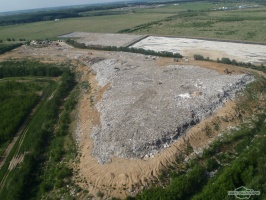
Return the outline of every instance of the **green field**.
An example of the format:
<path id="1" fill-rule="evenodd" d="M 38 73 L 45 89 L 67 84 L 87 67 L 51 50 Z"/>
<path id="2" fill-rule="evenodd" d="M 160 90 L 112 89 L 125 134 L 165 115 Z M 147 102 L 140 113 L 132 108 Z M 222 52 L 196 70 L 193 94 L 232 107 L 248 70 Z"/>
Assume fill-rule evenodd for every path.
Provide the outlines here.
<path id="1" fill-rule="evenodd" d="M 53 21 L 32 23 L 20 25 L 15 25 L 0 27 L 0 39 L 6 40 L 6 38 L 13 38 L 18 39 L 23 37 L 28 40 L 37 39 L 54 38 L 60 35 L 66 34 L 72 32 L 78 31 L 91 32 L 104 32 L 113 33 L 125 28 L 131 28 L 138 25 L 152 21 L 155 21 L 163 19 L 166 17 L 170 16 L 170 14 L 154 14 L 145 13 L 141 14 L 127 14 L 106 16 L 88 17 L 67 19 L 63 19 L 57 22 Z"/>
<path id="2" fill-rule="evenodd" d="M 126 33 L 145 34 L 181 36 L 202 37 L 236 40 L 244 40 L 262 42 L 266 42 L 266 35 L 264 30 L 266 30 L 266 7 L 262 5 L 258 7 L 254 8 L 231 10 L 224 11 L 218 10 L 212 10 L 221 7 L 230 7 L 238 5 L 255 5 L 250 3 L 219 3 L 217 4 L 205 2 L 192 2 L 190 3 L 181 3 L 177 5 L 172 4 L 158 8 L 143 8 L 145 9 L 136 8 L 125 10 L 116 9 L 108 10 L 100 10 L 81 13 L 85 17 L 62 19 L 59 21 L 48 21 L 24 24 L 5 26 L 0 27 L 0 40 L 6 41 L 7 38 L 15 38 L 17 41 L 22 38 L 29 40 L 36 39 L 55 38 L 60 35 L 78 31 L 90 32 L 111 33 L 122 32 Z M 93 16 L 95 15 L 104 15 L 102 16 Z"/>
<path id="3" fill-rule="evenodd" d="M 210 10 L 213 6 L 213 4 L 201 3 L 192 3 L 177 7 L 171 6 L 155 10 L 159 12 L 160 10 L 166 13 L 171 13 L 176 15 L 169 20 L 159 21 L 156 23 L 150 25 L 144 26 L 140 29 L 128 31 L 139 34 L 147 34 L 164 35 L 179 36 L 202 37 L 235 40 L 266 42 L 266 35 L 264 30 L 266 30 L 266 7 L 222 11 L 218 10 L 219 11 Z M 138 11 L 145 14 L 145 9 Z M 153 13 L 153 11 L 151 10 L 146 12 Z M 221 7 L 217 5 L 216 8 Z M 189 7 L 191 9 L 184 9 Z"/>

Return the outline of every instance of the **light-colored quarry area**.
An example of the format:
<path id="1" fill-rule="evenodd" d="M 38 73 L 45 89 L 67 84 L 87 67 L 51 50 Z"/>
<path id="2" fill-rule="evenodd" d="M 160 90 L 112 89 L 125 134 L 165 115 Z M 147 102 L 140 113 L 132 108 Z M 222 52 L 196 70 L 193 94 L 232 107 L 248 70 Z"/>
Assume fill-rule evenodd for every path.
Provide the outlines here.
<path id="1" fill-rule="evenodd" d="M 235 59 L 236 61 L 256 63 L 266 63 L 266 45 L 237 43 L 231 42 L 214 41 L 199 39 L 180 38 L 166 37 L 150 36 L 131 46 L 137 48 L 142 48 L 147 50 L 162 51 L 166 51 L 170 52 L 179 53 L 183 55 L 193 57 L 194 54 L 199 54 L 214 60 L 218 58 L 227 57 L 231 59 Z"/>

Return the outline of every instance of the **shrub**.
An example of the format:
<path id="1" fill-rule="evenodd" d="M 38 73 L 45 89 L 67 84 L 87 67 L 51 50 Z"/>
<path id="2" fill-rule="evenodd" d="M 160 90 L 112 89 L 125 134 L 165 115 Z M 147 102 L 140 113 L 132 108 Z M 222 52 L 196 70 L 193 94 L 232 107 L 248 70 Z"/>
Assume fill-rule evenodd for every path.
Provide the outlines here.
<path id="1" fill-rule="evenodd" d="M 232 61 L 228 58 L 223 57 L 221 60 L 221 63 L 228 64 L 232 64 Z"/>
<path id="2" fill-rule="evenodd" d="M 195 61 L 196 60 L 204 60 L 204 57 L 202 55 L 196 54 L 194 56 Z"/>
<path id="3" fill-rule="evenodd" d="M 98 191 L 96 195 L 98 197 L 102 198 L 104 195 L 105 194 L 100 191 Z"/>
<path id="4" fill-rule="evenodd" d="M 212 159 L 208 159 L 207 162 L 206 166 L 208 171 L 212 171 L 218 168 L 219 166 L 219 165 L 215 159 L 211 158 Z"/>

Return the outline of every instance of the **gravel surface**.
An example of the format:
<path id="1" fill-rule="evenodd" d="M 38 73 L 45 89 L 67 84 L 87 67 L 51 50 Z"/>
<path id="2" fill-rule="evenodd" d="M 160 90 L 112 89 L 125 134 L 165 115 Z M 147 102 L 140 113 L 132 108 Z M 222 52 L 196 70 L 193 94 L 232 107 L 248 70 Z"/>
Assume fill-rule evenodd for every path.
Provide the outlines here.
<path id="1" fill-rule="evenodd" d="M 203 51 L 216 51 L 221 53 L 219 54 L 218 52 L 217 57 L 213 57 L 212 59 L 221 58 L 223 55 L 232 59 L 236 59 L 238 61 L 248 62 L 255 63 L 266 63 L 266 45 L 250 44 L 227 42 L 212 41 L 195 39 L 181 38 L 162 37 L 154 36 L 150 36 L 136 43 L 132 47 L 138 48 L 142 48 L 148 50 L 163 51 L 167 51 L 176 53 L 177 52 L 183 54 L 181 55 L 186 55 L 188 51 L 195 50 L 199 50 L 199 53 L 205 56 Z"/>
<path id="2" fill-rule="evenodd" d="M 162 149 L 167 147 L 176 140 L 192 126 L 209 116 L 219 108 L 229 99 L 234 98 L 235 92 L 242 89 L 245 85 L 254 80 L 251 76 L 242 74 L 240 75 L 222 75 L 215 71 L 195 66 L 185 66 L 179 65 L 163 67 L 150 64 L 153 62 L 143 62 L 148 57 L 136 54 L 130 54 L 128 61 L 124 61 L 113 59 L 104 60 L 94 64 L 92 68 L 97 74 L 96 78 L 100 85 L 103 86 L 110 82 L 111 86 L 106 90 L 101 101 L 96 104 L 96 106 L 101 115 L 99 125 L 93 129 L 92 137 L 94 142 L 94 146 L 93 155 L 97 157 L 100 163 L 110 162 L 113 156 L 125 158 L 134 158 L 151 157 Z M 128 56 L 129 54 L 123 53 L 119 56 Z"/>
<path id="3" fill-rule="evenodd" d="M 67 34 L 59 37 L 64 38 L 80 38 L 76 40 L 81 43 L 85 43 L 87 45 L 92 45 L 111 46 L 115 46 L 119 47 L 122 46 L 126 46 L 139 39 L 145 36 L 141 35 L 137 35 L 123 34 L 114 34 L 94 33 L 78 32 L 74 32 L 69 34 Z"/>

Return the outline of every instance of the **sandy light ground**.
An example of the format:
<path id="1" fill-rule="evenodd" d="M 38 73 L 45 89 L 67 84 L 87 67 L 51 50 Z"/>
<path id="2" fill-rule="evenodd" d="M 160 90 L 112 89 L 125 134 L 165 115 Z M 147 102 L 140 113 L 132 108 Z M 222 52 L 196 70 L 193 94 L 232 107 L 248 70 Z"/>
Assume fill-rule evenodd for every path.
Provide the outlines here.
<path id="1" fill-rule="evenodd" d="M 228 42 L 210 41 L 206 40 L 194 39 L 180 38 L 164 37 L 150 36 L 131 46 L 137 48 L 142 48 L 147 50 L 162 51 L 167 51 L 181 54 L 185 56 L 189 56 L 191 57 L 195 54 L 199 54 L 214 60 L 218 58 L 227 57 L 231 59 L 234 59 L 238 61 L 256 63 L 266 63 L 266 45 L 252 44 L 248 44 Z"/>
<path id="2" fill-rule="evenodd" d="M 76 69 L 80 76 L 80 82 L 88 80 L 91 85 L 91 93 L 85 92 L 80 96 L 79 103 L 77 107 L 76 127 L 75 131 L 79 148 L 79 160 L 74 167 L 77 175 L 74 179 L 83 189 L 88 189 L 90 193 L 96 195 L 97 192 L 101 191 L 107 196 L 111 196 L 123 198 L 129 195 L 133 195 L 149 185 L 155 180 L 162 170 L 175 161 L 177 156 L 181 154 L 184 155 L 188 144 L 192 146 L 196 152 L 201 152 L 203 147 L 205 147 L 218 136 L 219 132 L 213 131 L 211 135 L 205 134 L 204 129 L 205 125 L 217 120 L 221 121 L 221 127 L 225 128 L 229 126 L 234 126 L 238 121 L 235 116 L 234 103 L 230 101 L 228 102 L 210 118 L 204 120 L 199 124 L 190 129 L 186 134 L 154 156 L 141 159 L 129 159 L 114 157 L 110 163 L 103 164 L 99 164 L 97 159 L 93 155 L 93 140 L 91 136 L 93 128 L 100 123 L 100 114 L 95 105 L 102 100 L 105 93 L 112 86 L 108 83 L 102 87 L 98 84 L 95 73 L 91 72 L 91 66 L 96 58 L 120 60 L 122 62 L 134 62 L 135 56 L 125 56 L 120 53 L 76 49 L 62 43 L 59 46 L 53 45 L 43 48 L 35 48 L 28 46 L 23 46 L 9 53 L 0 56 L 0 60 L 12 58 L 33 58 L 40 59 L 44 62 L 57 62 L 74 61 L 79 64 Z M 194 65 L 208 68 L 216 71 L 222 74 L 224 69 L 226 68 L 235 70 L 235 74 L 242 74 L 246 69 L 239 68 L 221 64 L 198 61 L 191 61 Z M 151 57 L 145 57 L 148 64 L 164 68 L 169 65 L 174 65 L 181 64 L 185 66 L 188 63 L 176 62 L 169 58 L 156 58 L 155 60 Z M 230 118 L 229 122 L 221 120 L 222 118 Z M 91 100 L 93 96 L 94 101 Z"/>
<path id="3" fill-rule="evenodd" d="M 118 46 L 116 47 L 126 46 L 133 42 L 142 38 L 146 36 L 140 35 L 120 34 L 115 34 L 107 33 L 109 34 L 99 33 L 95 33 L 78 32 L 74 32 L 59 37 L 64 38 L 80 38 L 76 40 L 79 42 L 88 45 L 92 45 L 111 46 Z"/>

